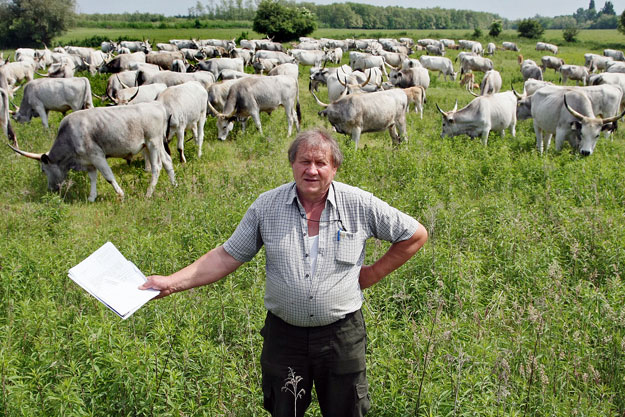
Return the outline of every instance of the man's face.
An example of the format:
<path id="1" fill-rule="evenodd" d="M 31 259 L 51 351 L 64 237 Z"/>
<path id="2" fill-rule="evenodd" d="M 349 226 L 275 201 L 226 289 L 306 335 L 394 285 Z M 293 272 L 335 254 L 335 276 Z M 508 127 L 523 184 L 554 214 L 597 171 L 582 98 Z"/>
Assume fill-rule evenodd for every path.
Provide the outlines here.
<path id="1" fill-rule="evenodd" d="M 316 200 L 324 196 L 328 190 L 332 182 L 337 170 L 334 164 L 330 148 L 328 145 L 315 146 L 313 147 L 303 144 L 299 149 L 292 167 L 293 174 L 300 198 L 307 200 Z"/>

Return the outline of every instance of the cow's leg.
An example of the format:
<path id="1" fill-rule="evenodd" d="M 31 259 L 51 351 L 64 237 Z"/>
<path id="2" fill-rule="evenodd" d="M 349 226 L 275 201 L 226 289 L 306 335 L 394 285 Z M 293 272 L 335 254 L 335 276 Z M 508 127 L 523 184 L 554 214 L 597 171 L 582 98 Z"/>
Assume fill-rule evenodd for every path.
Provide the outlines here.
<path id="1" fill-rule="evenodd" d="M 511 133 L 511 135 L 514 139 L 516 136 L 516 121 L 514 121 L 510 127 Z"/>
<path id="2" fill-rule="evenodd" d="M 163 166 L 169 177 L 170 181 L 173 186 L 177 186 L 177 183 L 175 178 L 175 174 L 173 168 L 173 164 L 171 156 L 165 152 L 164 148 L 160 148 L 161 161 Z"/>
<path id="3" fill-rule="evenodd" d="M 162 152 L 157 143 L 156 140 L 153 139 L 146 141 L 146 149 L 148 157 L 150 161 L 151 171 L 152 176 L 146 193 L 146 197 L 151 197 L 156 186 L 164 158 L 162 154 L 167 154 L 163 150 Z M 168 155 L 170 159 L 171 161 L 171 156 Z"/>
<path id="4" fill-rule="evenodd" d="M 44 127 L 49 129 L 48 114 L 46 110 L 43 106 L 36 106 L 34 110 L 40 118 Z"/>
<path id="5" fill-rule="evenodd" d="M 202 153 L 202 149 L 204 138 L 204 130 L 206 119 L 206 114 L 205 112 L 201 112 L 200 116 L 200 120 L 198 121 L 197 126 L 198 134 L 196 142 L 198 147 L 198 158 L 201 157 Z"/>
<path id="6" fill-rule="evenodd" d="M 143 153 L 144 161 L 144 171 L 149 172 L 151 171 L 151 164 L 149 158 L 149 154 L 146 148 L 144 146 L 142 153 Z"/>
<path id="7" fill-rule="evenodd" d="M 536 122 L 534 122 L 534 127 L 536 138 L 536 146 L 538 151 L 542 156 L 543 152 L 543 146 L 542 133 L 541 129 L 537 126 Z"/>
<path id="8" fill-rule="evenodd" d="M 292 127 L 294 119 L 294 109 L 292 105 L 288 103 L 284 106 L 284 107 L 287 120 L 287 127 L 288 125 L 287 132 L 287 136 L 291 137 L 292 131 Z"/>
<path id="9" fill-rule="evenodd" d="M 481 139 L 484 146 L 487 146 L 488 138 L 490 130 L 488 129 L 486 129 L 482 132 Z"/>
<path id="10" fill-rule="evenodd" d="M 262 127 L 261 124 L 260 115 L 259 111 L 256 110 L 251 112 L 251 116 L 261 135 L 263 135 Z"/>
<path id="11" fill-rule="evenodd" d="M 97 196 L 97 178 L 98 172 L 96 168 L 91 166 L 88 170 L 88 174 L 90 179 L 90 193 L 88 199 L 89 202 L 94 202 Z"/>
<path id="12" fill-rule="evenodd" d="M 123 191 L 116 181 L 112 171 L 106 160 L 104 156 L 99 156 L 93 159 L 93 164 L 97 169 L 103 176 L 113 187 L 115 191 L 118 195 L 120 199 L 124 199 L 124 193 Z"/>
<path id="13" fill-rule="evenodd" d="M 555 148 L 557 152 L 560 152 L 566 135 L 566 132 L 561 129 L 557 128 L 556 131 L 555 144 Z"/>
<path id="14" fill-rule="evenodd" d="M 179 152 L 181 161 L 182 163 L 186 163 L 186 159 L 184 155 L 184 145 L 185 131 L 185 127 L 181 125 L 179 125 L 177 131 L 176 130 L 177 140 L 177 148 Z"/>
<path id="15" fill-rule="evenodd" d="M 393 145 L 396 146 L 400 144 L 401 140 L 401 139 L 398 134 L 395 124 L 392 125 L 388 127 L 388 128 L 390 136 L 391 136 Z"/>
<path id="16" fill-rule="evenodd" d="M 357 151 L 358 147 L 358 144 L 360 137 L 362 129 L 361 127 L 355 127 L 352 129 L 352 133 L 351 137 L 354 142 L 355 142 L 355 148 Z"/>

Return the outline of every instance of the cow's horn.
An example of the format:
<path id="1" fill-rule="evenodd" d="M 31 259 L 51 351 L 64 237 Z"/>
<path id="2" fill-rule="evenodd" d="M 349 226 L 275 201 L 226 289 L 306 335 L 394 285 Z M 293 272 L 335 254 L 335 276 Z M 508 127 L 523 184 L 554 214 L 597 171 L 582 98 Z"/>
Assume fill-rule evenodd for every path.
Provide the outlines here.
<path id="1" fill-rule="evenodd" d="M 480 96 L 476 94 L 472 91 L 468 89 L 466 90 L 472 95 L 476 97 L 478 97 Z"/>
<path id="2" fill-rule="evenodd" d="M 49 77 L 49 74 L 45 74 L 37 72 L 35 72 L 36 74 L 42 77 Z"/>
<path id="3" fill-rule="evenodd" d="M 585 118 L 587 117 L 578 112 L 574 110 L 569 106 L 567 102 L 566 95 L 564 95 L 564 103 L 565 107 L 572 115 L 581 120 Z"/>
<path id="4" fill-rule="evenodd" d="M 618 120 L 625 115 L 625 111 L 623 111 L 620 115 L 602 119 L 602 123 L 605 124 L 617 121 Z"/>
<path id="5" fill-rule="evenodd" d="M 514 94 L 517 98 L 519 100 L 523 99 L 523 95 L 519 94 L 515 89 L 511 81 L 511 88 Z"/>
<path id="6" fill-rule="evenodd" d="M 371 75 L 372 71 L 373 70 L 369 69 L 369 73 L 367 78 L 365 82 L 360 85 L 362 87 L 366 86 L 369 82 L 371 78 Z"/>
<path id="7" fill-rule="evenodd" d="M 130 87 L 126 85 L 126 84 L 122 82 L 118 75 L 116 75 L 116 77 L 117 81 L 121 84 L 123 88 L 128 88 Z"/>
<path id="8" fill-rule="evenodd" d="M 319 105 L 325 108 L 327 108 L 329 105 L 322 102 L 319 99 L 314 92 L 314 91 L 311 90 L 311 93 Z"/>
<path id="9" fill-rule="evenodd" d="M 457 111 L 458 105 L 458 101 L 456 98 L 455 105 L 452 111 L 454 112 Z"/>
<path id="10" fill-rule="evenodd" d="M 346 89 L 347 87 L 347 79 L 345 82 L 341 81 L 341 79 L 339 75 L 337 73 L 337 79 L 341 85 L 343 85 Z"/>
<path id="11" fill-rule="evenodd" d="M 118 99 L 111 97 L 108 91 L 106 93 L 106 98 L 108 98 L 108 100 L 116 104 L 120 104 L 119 103 Z M 103 101 L 102 98 L 101 100 Z"/>
<path id="12" fill-rule="evenodd" d="M 445 116 L 446 116 L 446 113 L 441 109 L 437 103 L 436 104 L 436 108 L 437 108 L 439 112 Z"/>
<path id="13" fill-rule="evenodd" d="M 135 93 L 127 102 L 128 103 L 132 102 L 133 99 L 139 94 L 140 88 L 141 87 L 134 87 L 136 88 L 136 92 Z"/>
<path id="14" fill-rule="evenodd" d="M 39 154 L 23 151 L 9 144 L 7 144 L 12 150 L 21 155 L 32 159 L 38 160 L 40 161 L 43 155 L 44 154 Z"/>
<path id="15" fill-rule="evenodd" d="M 210 100 L 207 100 L 207 104 L 211 112 L 217 117 L 228 117 L 215 109 L 211 103 Z"/>

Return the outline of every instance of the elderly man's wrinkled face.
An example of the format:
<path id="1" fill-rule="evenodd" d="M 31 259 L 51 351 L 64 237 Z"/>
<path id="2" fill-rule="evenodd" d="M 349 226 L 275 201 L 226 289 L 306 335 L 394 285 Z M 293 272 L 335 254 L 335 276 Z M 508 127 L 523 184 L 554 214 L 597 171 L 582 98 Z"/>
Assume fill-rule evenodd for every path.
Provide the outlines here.
<path id="1" fill-rule="evenodd" d="M 327 192 L 335 176 L 337 169 L 334 165 L 330 146 L 324 144 L 319 146 L 311 146 L 302 144 L 292 165 L 292 169 L 299 196 L 305 200 L 317 200 L 323 197 Z"/>

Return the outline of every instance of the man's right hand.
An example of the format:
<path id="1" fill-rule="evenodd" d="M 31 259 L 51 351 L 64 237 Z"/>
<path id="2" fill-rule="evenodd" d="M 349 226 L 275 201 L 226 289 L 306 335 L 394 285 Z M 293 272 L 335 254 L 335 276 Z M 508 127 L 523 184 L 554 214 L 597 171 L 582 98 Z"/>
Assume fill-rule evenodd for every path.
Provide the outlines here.
<path id="1" fill-rule="evenodd" d="M 144 290 L 151 289 L 160 291 L 160 294 L 153 299 L 163 298 L 175 292 L 173 288 L 172 289 L 170 285 L 172 280 L 167 276 L 154 275 L 146 277 L 145 283 L 138 287 L 140 290 Z"/>

